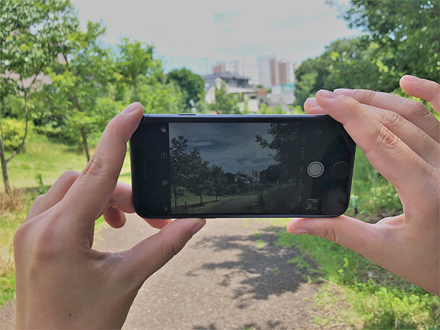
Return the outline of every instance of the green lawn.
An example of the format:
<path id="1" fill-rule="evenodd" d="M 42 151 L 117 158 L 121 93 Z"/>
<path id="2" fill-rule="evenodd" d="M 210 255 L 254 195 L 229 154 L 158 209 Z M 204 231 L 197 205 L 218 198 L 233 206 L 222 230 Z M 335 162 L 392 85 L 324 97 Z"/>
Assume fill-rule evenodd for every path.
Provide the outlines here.
<path id="1" fill-rule="evenodd" d="M 52 185 L 62 173 L 68 170 L 73 170 L 81 172 L 87 163 L 86 157 L 84 152 L 75 148 L 47 138 L 43 136 L 33 135 L 32 139 L 26 143 L 25 151 L 15 156 L 8 164 L 8 170 L 11 186 L 15 188 L 29 188 L 39 186 L 36 179 L 37 175 L 41 174 L 44 185 Z M 130 172 L 130 164 L 129 153 L 127 153 L 121 173 L 121 181 L 131 183 Z"/>

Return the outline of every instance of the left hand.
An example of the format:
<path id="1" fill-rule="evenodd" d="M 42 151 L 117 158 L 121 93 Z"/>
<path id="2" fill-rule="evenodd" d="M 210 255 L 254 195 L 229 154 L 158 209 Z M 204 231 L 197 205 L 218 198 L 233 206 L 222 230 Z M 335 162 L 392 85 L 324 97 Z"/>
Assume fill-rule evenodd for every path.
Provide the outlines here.
<path id="1" fill-rule="evenodd" d="M 124 212 L 134 212 L 131 200 L 131 187 L 117 182 L 126 152 L 126 144 L 142 118 L 143 108 L 138 104 L 132 104 L 110 122 L 104 132 L 92 158 L 83 173 L 69 172 L 64 173 L 45 195 L 38 197 L 31 208 L 25 222 L 18 230 L 15 237 L 17 328 L 121 328 L 138 291 L 146 279 L 170 260 L 205 223 L 203 219 L 182 219 L 171 222 L 162 220 L 147 220 L 154 226 L 163 228 L 160 232 L 144 240 L 127 251 L 116 253 L 99 252 L 93 249 L 94 223 L 103 213 L 107 222 L 114 227 L 121 227 L 125 222 Z"/>

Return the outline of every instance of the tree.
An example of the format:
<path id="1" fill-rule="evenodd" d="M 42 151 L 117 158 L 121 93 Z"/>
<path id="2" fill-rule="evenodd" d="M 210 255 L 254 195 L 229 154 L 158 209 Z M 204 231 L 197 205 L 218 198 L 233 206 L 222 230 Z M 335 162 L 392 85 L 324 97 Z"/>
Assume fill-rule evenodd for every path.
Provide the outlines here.
<path id="1" fill-rule="evenodd" d="M 263 180 L 271 181 L 276 180 L 284 182 L 288 182 L 291 177 L 293 177 L 296 171 L 296 165 L 301 156 L 300 140 L 298 136 L 298 123 L 271 123 L 268 132 L 272 137 L 270 142 L 262 137 L 258 134 L 255 136 L 257 144 L 258 142 L 262 148 L 268 148 L 274 150 L 276 153 L 272 156 L 277 163 L 278 164 L 269 166 L 263 175 Z M 278 175 L 277 172 L 282 173 Z"/>
<path id="2" fill-rule="evenodd" d="M 344 19 L 348 21 L 350 27 L 362 28 L 366 33 L 362 38 L 366 42 L 378 44 L 376 55 L 381 57 L 386 70 L 382 73 L 390 91 L 398 89 L 398 82 L 400 77 L 405 74 L 410 74 L 435 81 L 440 81 L 440 26 L 439 22 L 440 12 L 440 4 L 439 0 L 396 1 L 392 0 L 373 1 L 369 0 L 352 0 L 350 9 L 343 13 Z"/>
<path id="3" fill-rule="evenodd" d="M 226 184 L 226 180 L 224 171 L 222 167 L 223 166 L 213 164 L 211 167 L 211 179 L 212 189 L 216 197 L 216 201 L 218 200 L 218 196 L 223 194 L 224 192 L 224 187 Z"/>
<path id="4" fill-rule="evenodd" d="M 173 138 L 171 141 L 170 156 L 171 168 L 170 172 L 171 190 L 174 197 L 174 204 L 177 209 L 177 204 L 178 198 L 184 195 L 184 191 L 187 184 L 188 178 L 191 170 L 190 165 L 190 158 L 188 153 L 186 153 L 188 139 L 183 136 L 178 136 L 178 138 Z"/>
<path id="5" fill-rule="evenodd" d="M 199 101 L 203 99 L 204 95 L 205 82 L 203 78 L 197 74 L 193 73 L 193 72 L 186 68 L 180 69 L 175 69 L 168 73 L 167 77 L 167 81 L 173 81 L 177 83 L 181 89 L 184 96 L 186 109 L 191 110 Z"/>
<path id="6" fill-rule="evenodd" d="M 66 134 L 74 141 L 81 141 L 88 162 L 90 160 L 89 139 L 91 134 L 102 131 L 109 120 L 121 110 L 122 105 L 113 101 L 113 87 L 112 83 L 115 69 L 114 58 L 110 50 L 101 47 L 99 39 L 105 32 L 105 28 L 98 23 L 88 22 L 86 32 L 78 30 L 69 36 L 70 47 L 62 53 L 63 61 L 56 63 L 48 72 L 52 80 L 54 98 L 58 108 L 66 113 Z"/>
<path id="7" fill-rule="evenodd" d="M 116 59 L 116 66 L 121 78 L 120 81 L 129 85 L 133 90 L 130 102 L 134 102 L 139 100 L 139 85 L 146 83 L 152 85 L 163 81 L 162 61 L 153 58 L 154 52 L 154 46 L 135 40 L 132 43 L 128 38 L 124 38 L 119 46 L 119 53 Z"/>
<path id="8" fill-rule="evenodd" d="M 11 189 L 7 169 L 8 162 L 23 149 L 28 132 L 29 112 L 29 97 L 39 82 L 37 78 L 51 62 L 55 61 L 58 54 L 62 52 L 68 45 L 67 36 L 78 27 L 78 22 L 74 8 L 69 1 L 43 0 L 38 2 L 29 0 L 20 1 L 14 0 L 1 0 L 0 39 L 1 46 L 0 55 L 0 80 L 1 84 L 0 95 L 1 104 L 5 104 L 5 99 L 11 95 L 20 95 L 24 100 L 24 113 L 25 129 L 19 146 L 6 159 L 3 130 L 0 122 L 0 156 L 5 189 L 9 195 Z M 3 118 L 3 110 L 0 118 Z"/>
<path id="9" fill-rule="evenodd" d="M 187 182 L 187 186 L 188 190 L 196 194 L 200 197 L 200 203 L 203 204 L 203 194 L 209 191 L 210 181 L 210 177 L 209 162 L 202 159 L 200 152 L 196 147 L 189 154 L 189 169 L 191 169 L 191 173 L 189 177 Z"/>
<path id="10" fill-rule="evenodd" d="M 238 105 L 239 102 L 236 95 L 232 94 L 228 94 L 227 87 L 226 83 L 222 82 L 221 81 L 220 86 L 216 85 L 215 90 L 215 103 L 209 105 L 210 110 L 215 111 L 219 114 L 239 114 L 240 112 Z"/>
<path id="11" fill-rule="evenodd" d="M 340 39 L 333 42 L 327 46 L 325 52 L 316 58 L 310 58 L 300 64 L 295 73 L 296 75 L 295 106 L 302 106 L 308 97 L 313 97 L 319 89 L 327 89 L 331 90 L 342 87 L 349 88 L 363 88 L 376 90 L 380 84 L 383 89 L 385 87 L 382 81 L 382 76 L 384 69 L 382 58 L 376 55 L 378 45 L 374 43 L 365 43 L 362 39 L 352 38 L 350 39 Z"/>

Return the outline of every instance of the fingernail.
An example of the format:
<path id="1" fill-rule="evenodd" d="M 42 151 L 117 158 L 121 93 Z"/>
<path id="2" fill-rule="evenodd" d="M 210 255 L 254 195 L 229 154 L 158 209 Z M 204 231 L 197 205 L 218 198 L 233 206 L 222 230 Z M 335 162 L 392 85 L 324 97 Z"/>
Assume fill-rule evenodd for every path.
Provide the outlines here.
<path id="1" fill-rule="evenodd" d="M 292 234 L 308 234 L 309 232 L 309 230 L 302 228 L 294 228 L 289 232 Z"/>
<path id="2" fill-rule="evenodd" d="M 313 107 L 317 107 L 319 106 L 317 102 L 316 103 L 316 98 L 307 98 L 306 103 L 309 105 L 307 106 Z"/>
<path id="3" fill-rule="evenodd" d="M 340 98 L 343 95 L 339 95 L 330 91 L 326 90 L 321 90 L 316 93 L 320 96 L 325 99 L 331 100 Z"/>
<path id="4" fill-rule="evenodd" d="M 191 234 L 193 235 L 195 234 L 203 228 L 206 223 L 206 219 L 198 219 L 198 221 L 196 225 L 195 224 L 191 230 Z"/>
<path id="5" fill-rule="evenodd" d="M 339 88 L 341 89 L 336 89 L 335 88 L 334 93 L 341 95 L 347 96 L 351 96 L 353 94 L 353 90 L 351 89 L 347 89 Z"/>
<path id="6" fill-rule="evenodd" d="M 404 78 L 413 82 L 418 82 L 422 80 L 422 79 L 419 78 L 414 76 L 409 75 L 405 75 Z"/>
<path id="7" fill-rule="evenodd" d="M 135 102 L 131 104 L 125 108 L 122 112 L 123 114 L 127 114 L 135 111 L 140 107 L 141 107 L 141 104 L 137 102 Z"/>

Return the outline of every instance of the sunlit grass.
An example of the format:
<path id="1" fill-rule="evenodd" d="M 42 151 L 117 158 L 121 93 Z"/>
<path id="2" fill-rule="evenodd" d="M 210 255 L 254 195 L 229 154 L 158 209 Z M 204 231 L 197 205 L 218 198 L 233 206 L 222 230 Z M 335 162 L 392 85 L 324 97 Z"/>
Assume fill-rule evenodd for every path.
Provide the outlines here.
<path id="1" fill-rule="evenodd" d="M 15 188 L 26 188 L 39 187 L 36 179 L 37 175 L 41 175 L 44 185 L 52 185 L 63 172 L 70 170 L 81 172 L 87 164 L 87 160 L 84 152 L 75 147 L 69 146 L 58 141 L 42 136 L 34 134 L 31 140 L 26 143 L 25 151 L 15 156 L 8 164 L 8 171 L 11 186 Z M 131 183 L 130 172 L 130 158 L 128 152 L 121 172 L 121 182 Z"/>

